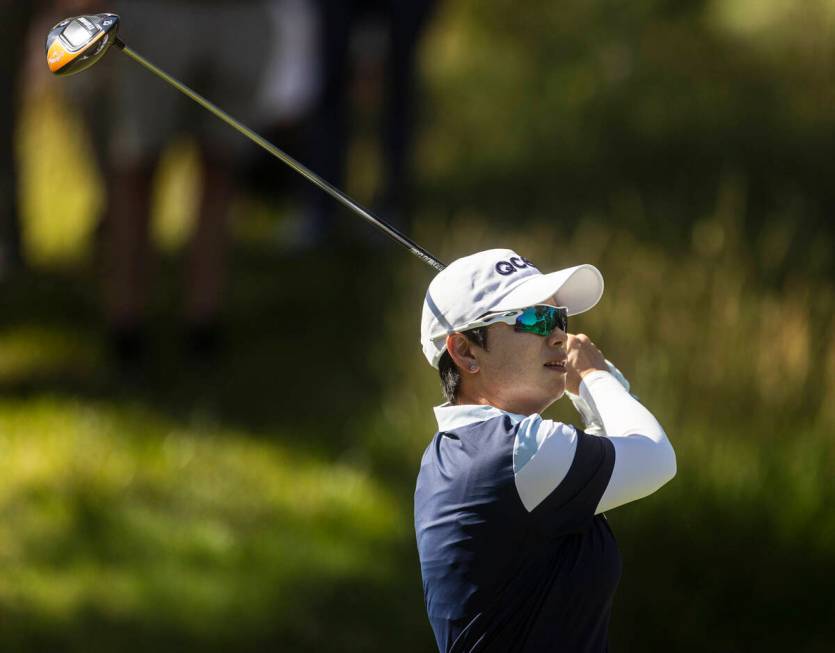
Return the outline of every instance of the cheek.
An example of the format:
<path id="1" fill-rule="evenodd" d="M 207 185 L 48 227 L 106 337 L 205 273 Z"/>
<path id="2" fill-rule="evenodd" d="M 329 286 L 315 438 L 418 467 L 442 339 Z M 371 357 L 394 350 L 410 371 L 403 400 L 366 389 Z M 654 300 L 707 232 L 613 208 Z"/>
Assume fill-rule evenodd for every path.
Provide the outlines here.
<path id="1" fill-rule="evenodd" d="M 533 336 L 527 337 L 521 334 L 511 333 L 508 337 L 497 343 L 495 348 L 491 348 L 488 364 L 492 375 L 500 376 L 506 384 L 512 380 L 518 384 L 524 384 L 527 379 L 534 380 L 538 378 L 538 373 L 542 365 L 541 341 Z"/>

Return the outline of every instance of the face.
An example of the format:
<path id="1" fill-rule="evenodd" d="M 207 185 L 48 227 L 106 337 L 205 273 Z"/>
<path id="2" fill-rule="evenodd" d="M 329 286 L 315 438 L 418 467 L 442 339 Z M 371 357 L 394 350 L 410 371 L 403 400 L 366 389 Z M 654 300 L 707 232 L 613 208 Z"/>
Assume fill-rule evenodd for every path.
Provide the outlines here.
<path id="1" fill-rule="evenodd" d="M 528 414 L 541 412 L 564 394 L 566 377 L 566 333 L 556 327 L 549 336 L 514 331 L 513 325 L 495 324 L 488 328 L 487 351 L 473 346 L 471 352 L 477 369 L 475 373 L 465 374 L 462 383 L 462 399 L 467 403 L 488 403 L 509 412 Z M 557 306 L 556 302 L 550 300 L 545 303 Z"/>

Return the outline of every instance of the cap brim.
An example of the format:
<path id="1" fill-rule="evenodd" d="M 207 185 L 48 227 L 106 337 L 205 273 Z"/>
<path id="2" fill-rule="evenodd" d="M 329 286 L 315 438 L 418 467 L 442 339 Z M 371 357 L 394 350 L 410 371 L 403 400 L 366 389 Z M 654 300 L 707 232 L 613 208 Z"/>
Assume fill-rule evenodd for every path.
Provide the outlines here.
<path id="1" fill-rule="evenodd" d="M 566 307 L 569 315 L 576 315 L 587 311 L 596 305 L 602 296 L 604 288 L 603 276 L 597 268 L 588 263 L 542 275 L 536 275 L 525 280 L 492 309 L 498 311 L 516 309 L 544 302 L 555 296 L 557 305 Z"/>

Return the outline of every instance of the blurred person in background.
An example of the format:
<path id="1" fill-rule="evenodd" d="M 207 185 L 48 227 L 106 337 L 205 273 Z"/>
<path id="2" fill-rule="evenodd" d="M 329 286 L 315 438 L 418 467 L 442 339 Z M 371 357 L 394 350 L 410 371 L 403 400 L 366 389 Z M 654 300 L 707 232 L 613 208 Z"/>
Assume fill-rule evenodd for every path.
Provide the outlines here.
<path id="1" fill-rule="evenodd" d="M 418 102 L 416 75 L 416 55 L 419 42 L 437 4 L 437 0 L 318 0 L 321 21 L 322 89 L 313 122 L 311 141 L 310 166 L 326 180 L 340 188 L 344 187 L 347 150 L 351 139 L 350 123 L 351 105 L 350 90 L 355 77 L 352 65 L 358 57 L 382 59 L 383 95 L 380 130 L 382 175 L 381 186 L 375 205 L 380 214 L 403 230 L 408 230 L 409 191 L 411 184 L 411 162 L 415 119 Z M 333 213 L 337 208 L 330 198 L 311 189 L 301 235 L 302 243 L 313 244 L 327 240 L 333 230 Z"/>
<path id="2" fill-rule="evenodd" d="M 239 134 L 185 97 L 171 89 L 138 66 L 122 66 L 116 76 L 114 130 L 109 155 L 111 201 L 105 234 L 105 306 L 114 351 L 120 363 L 130 367 L 143 360 L 147 346 L 145 328 L 151 254 L 149 228 L 154 172 L 163 150 L 177 136 L 185 132 L 196 140 L 202 164 L 202 181 L 197 222 L 188 249 L 183 313 L 188 351 L 198 360 L 212 356 L 218 348 L 222 290 L 224 282 L 228 210 L 236 189 L 236 179 L 249 145 Z M 212 100 L 245 123 L 251 122 L 265 54 L 270 46 L 270 21 L 265 1 L 219 0 L 207 3 L 196 0 L 133 0 L 114 3 L 112 9 L 122 17 L 122 32 L 124 38 L 170 74 Z"/>
<path id="3" fill-rule="evenodd" d="M 43 34 L 45 29 L 67 15 L 103 11 L 103 3 L 96 0 L 47 0 L 28 2 L 0 0 L 0 46 L 3 50 L 0 65 L 0 278 L 10 271 L 24 269 L 25 263 L 19 197 L 19 166 L 15 142 L 17 135 L 18 114 L 25 90 L 22 81 L 35 87 L 49 77 L 43 64 Z"/>
<path id="4" fill-rule="evenodd" d="M 273 35 L 269 48 L 264 53 L 264 69 L 259 90 L 254 100 L 257 111 L 254 127 L 267 139 L 298 160 L 307 162 L 309 157 L 305 149 L 311 117 L 321 87 L 320 70 L 320 27 L 319 12 L 315 0 L 269 0 L 268 7 Z M 307 181 L 285 166 L 277 165 L 274 157 L 257 148 L 252 148 L 244 180 L 248 190 L 272 203 L 282 203 L 285 198 L 298 202 L 303 191 L 307 191 Z M 300 221 L 290 219 L 278 222 L 278 241 L 294 243 Z"/>
<path id="5" fill-rule="evenodd" d="M 16 0 L 0 0 L 0 41 L 2 49 L 0 53 L 0 280 L 9 272 L 23 267 L 24 259 L 21 239 L 18 194 L 18 181 L 15 142 L 17 115 L 20 108 L 20 75 L 27 52 L 25 44 L 29 26 L 35 12 L 37 3 L 23 2 Z"/>
<path id="6" fill-rule="evenodd" d="M 628 384 L 586 335 L 568 333 L 568 317 L 595 307 L 603 292 L 603 275 L 589 264 L 545 274 L 511 250 L 493 249 L 456 260 L 432 280 L 424 300 L 421 333 L 423 352 L 430 364 L 439 370 L 446 403 L 435 408 L 439 429 L 423 455 L 415 492 L 415 526 L 427 611 L 440 651 L 607 652 L 608 625 L 621 569 L 621 555 L 603 512 L 651 494 L 675 476 L 676 456 L 659 422 L 628 392 Z M 584 429 L 542 418 L 541 414 L 567 391 L 587 423 Z"/>

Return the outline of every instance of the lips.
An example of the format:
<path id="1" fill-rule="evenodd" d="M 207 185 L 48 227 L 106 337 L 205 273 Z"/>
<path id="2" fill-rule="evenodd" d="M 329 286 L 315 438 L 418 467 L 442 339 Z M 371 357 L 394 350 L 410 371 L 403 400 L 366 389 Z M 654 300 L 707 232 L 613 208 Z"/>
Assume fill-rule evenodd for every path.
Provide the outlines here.
<path id="1" fill-rule="evenodd" d="M 566 372 L 566 362 L 564 358 L 560 360 L 552 361 L 545 363 L 545 367 L 559 371 Z"/>

